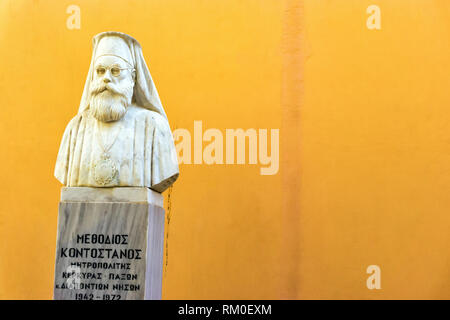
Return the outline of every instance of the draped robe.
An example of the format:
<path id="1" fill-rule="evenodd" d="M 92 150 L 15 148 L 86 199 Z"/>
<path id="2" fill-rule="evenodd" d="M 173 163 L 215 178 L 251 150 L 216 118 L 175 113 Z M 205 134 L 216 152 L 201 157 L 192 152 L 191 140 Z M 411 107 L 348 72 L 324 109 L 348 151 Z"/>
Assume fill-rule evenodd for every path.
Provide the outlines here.
<path id="1" fill-rule="evenodd" d="M 74 117 L 69 123 L 64 133 L 57 159 L 55 170 L 55 177 L 64 185 L 72 187 L 78 186 L 93 187 L 122 187 L 129 186 L 150 188 L 158 192 L 162 192 L 166 189 L 178 178 L 179 172 L 177 157 L 172 134 L 167 120 L 159 113 L 133 105 L 128 107 L 124 117 L 120 120 L 108 123 L 103 123 L 94 118 L 88 109 Z M 100 185 L 95 181 L 93 169 L 95 164 L 100 158 L 104 150 L 102 150 L 111 144 L 109 151 L 110 157 L 116 164 L 118 173 L 112 181 L 105 185 Z"/>

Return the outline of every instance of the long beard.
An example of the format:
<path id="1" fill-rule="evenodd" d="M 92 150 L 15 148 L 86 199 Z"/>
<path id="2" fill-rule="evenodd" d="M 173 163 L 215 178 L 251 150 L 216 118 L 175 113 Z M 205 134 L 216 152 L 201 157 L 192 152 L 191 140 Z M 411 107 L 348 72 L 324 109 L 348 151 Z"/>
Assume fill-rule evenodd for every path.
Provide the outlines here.
<path id="1" fill-rule="evenodd" d="M 133 84 L 119 87 L 110 83 L 106 84 L 100 83 L 94 85 L 90 92 L 91 92 L 90 107 L 92 115 L 98 120 L 104 122 L 108 122 L 120 120 L 125 115 L 127 108 L 131 103 L 133 91 Z"/>

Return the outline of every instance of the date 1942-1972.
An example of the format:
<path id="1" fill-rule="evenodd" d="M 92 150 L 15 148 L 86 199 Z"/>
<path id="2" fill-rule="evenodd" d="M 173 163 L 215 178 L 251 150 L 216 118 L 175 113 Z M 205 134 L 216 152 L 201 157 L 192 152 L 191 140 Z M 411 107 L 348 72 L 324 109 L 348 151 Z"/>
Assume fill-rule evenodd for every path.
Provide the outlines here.
<path id="1" fill-rule="evenodd" d="M 94 296 L 94 294 L 88 294 L 78 293 L 76 294 L 75 295 L 75 300 L 121 300 L 121 295 L 115 294 L 103 294 L 98 296 Z"/>

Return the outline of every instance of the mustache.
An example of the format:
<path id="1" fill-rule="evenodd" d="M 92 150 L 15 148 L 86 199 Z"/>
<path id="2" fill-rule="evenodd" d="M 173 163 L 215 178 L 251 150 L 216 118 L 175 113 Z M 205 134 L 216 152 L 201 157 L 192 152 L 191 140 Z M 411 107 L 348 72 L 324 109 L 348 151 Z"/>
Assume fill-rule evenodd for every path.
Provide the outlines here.
<path id="1" fill-rule="evenodd" d="M 115 85 L 111 83 L 103 84 L 105 83 L 96 83 L 95 85 L 94 83 L 91 89 L 91 93 L 92 95 L 96 95 L 106 91 L 108 91 L 114 94 L 119 95 L 124 95 L 126 94 Z"/>

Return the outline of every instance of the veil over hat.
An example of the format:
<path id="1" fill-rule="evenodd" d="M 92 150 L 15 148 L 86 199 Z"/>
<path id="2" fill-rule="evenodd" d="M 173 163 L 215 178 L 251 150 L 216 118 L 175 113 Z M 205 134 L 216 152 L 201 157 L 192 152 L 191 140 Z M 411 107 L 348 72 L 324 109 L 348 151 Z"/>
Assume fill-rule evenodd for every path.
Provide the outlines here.
<path id="1" fill-rule="evenodd" d="M 97 57 L 103 55 L 114 55 L 124 60 L 134 68 L 136 73 L 136 77 L 132 101 L 138 106 L 157 112 L 167 119 L 165 112 L 162 105 L 157 91 L 148 68 L 144 59 L 141 46 L 136 39 L 124 33 L 112 31 L 98 33 L 93 39 L 93 52 L 89 70 L 80 104 L 78 113 L 81 113 L 89 107 L 90 95 L 90 85 L 93 80 L 95 61 Z"/>

